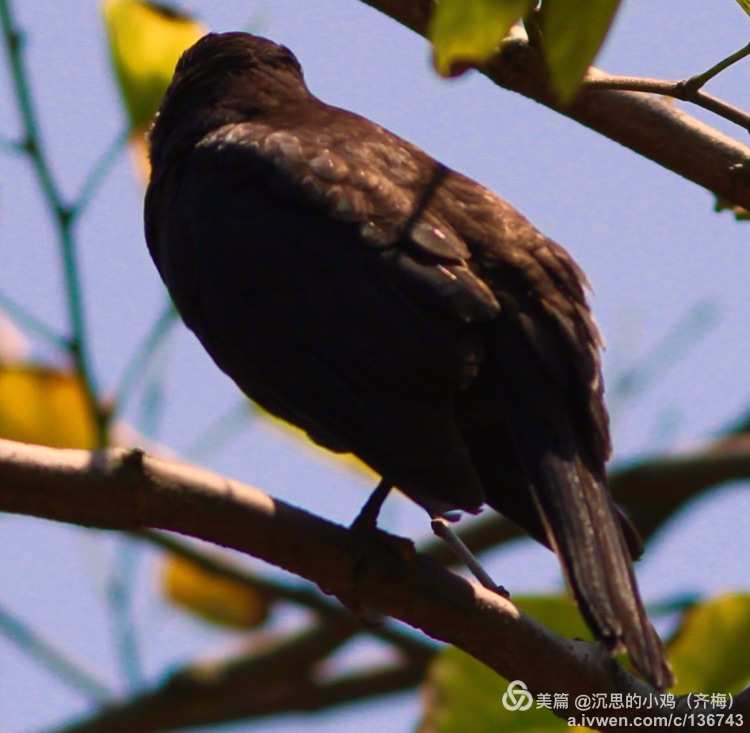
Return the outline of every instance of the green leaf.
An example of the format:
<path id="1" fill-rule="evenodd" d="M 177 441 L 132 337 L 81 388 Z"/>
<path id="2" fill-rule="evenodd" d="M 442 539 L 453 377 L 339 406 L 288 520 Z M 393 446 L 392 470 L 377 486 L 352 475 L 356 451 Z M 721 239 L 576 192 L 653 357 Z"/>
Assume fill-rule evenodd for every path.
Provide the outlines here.
<path id="1" fill-rule="evenodd" d="M 207 31 L 200 23 L 163 5 L 141 0 L 104 0 L 103 12 L 109 43 L 109 49 L 114 69 L 130 121 L 131 129 L 135 132 L 143 131 L 150 122 L 172 77 L 177 61 L 182 53 Z"/>
<path id="2" fill-rule="evenodd" d="M 565 637 L 593 640 L 592 634 L 582 617 L 574 601 L 566 595 L 558 596 L 514 596 L 511 600 L 521 611 L 549 629 Z"/>
<path id="3" fill-rule="evenodd" d="M 737 0 L 738 3 L 747 14 L 750 15 L 750 0 Z"/>
<path id="4" fill-rule="evenodd" d="M 695 606 L 686 613 L 678 631 L 668 648 L 668 655 L 677 680 L 674 692 L 680 694 L 692 691 L 705 693 L 720 692 L 735 692 L 745 687 L 750 680 L 747 661 L 750 657 L 750 594 L 727 594 Z"/>
<path id="5" fill-rule="evenodd" d="M 545 54 L 553 87 L 564 104 L 570 102 L 574 96 L 584 75 L 600 48 L 610 27 L 621 0 L 544 0 L 541 8 L 540 19 Z"/>
<path id="6" fill-rule="evenodd" d="M 493 55 L 513 24 L 528 13 L 535 4 L 535 0 L 441 0 L 436 6 L 430 21 L 429 36 L 433 44 L 435 66 L 440 74 L 446 76 L 455 75 L 468 66 L 480 64 Z"/>
<path id="7" fill-rule="evenodd" d="M 496 733 L 500 731 L 526 731 L 530 733 L 549 733 L 572 729 L 549 710 L 534 703 L 528 710 L 507 710 L 502 703 L 502 697 L 508 686 L 508 682 L 481 663 L 456 648 L 448 647 L 438 654 L 431 666 L 425 684 L 425 703 L 423 716 L 418 733 Z M 552 630 L 567 637 L 592 638 L 573 601 L 566 596 L 545 596 L 541 597 L 514 597 L 513 601 L 522 611 Z"/>

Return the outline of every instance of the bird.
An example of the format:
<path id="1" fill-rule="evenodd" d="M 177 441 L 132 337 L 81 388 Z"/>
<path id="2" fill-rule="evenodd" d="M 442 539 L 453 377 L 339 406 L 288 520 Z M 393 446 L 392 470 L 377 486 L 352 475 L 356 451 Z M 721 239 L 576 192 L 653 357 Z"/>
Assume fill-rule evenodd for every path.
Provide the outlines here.
<path id="1" fill-rule="evenodd" d="M 323 102 L 309 91 L 298 58 L 285 46 L 245 32 L 208 33 L 182 54 L 148 135 L 151 174 L 144 205 L 145 236 L 151 256 L 182 318 L 217 364 L 245 394 L 270 413 L 303 429 L 313 441 L 332 451 L 354 453 L 382 478 L 352 526 L 373 529 L 382 502 L 394 486 L 429 513 L 436 533 L 456 537 L 448 528 L 460 513 L 476 513 L 488 505 L 555 552 L 579 608 L 595 637 L 613 652 L 626 649 L 635 668 L 659 690 L 674 682 L 660 641 L 645 612 L 631 562 L 642 550 L 637 534 L 606 489 L 606 462 L 612 452 L 601 369 L 602 340 L 587 300 L 588 280 L 573 258 L 501 197 L 366 118 Z"/>

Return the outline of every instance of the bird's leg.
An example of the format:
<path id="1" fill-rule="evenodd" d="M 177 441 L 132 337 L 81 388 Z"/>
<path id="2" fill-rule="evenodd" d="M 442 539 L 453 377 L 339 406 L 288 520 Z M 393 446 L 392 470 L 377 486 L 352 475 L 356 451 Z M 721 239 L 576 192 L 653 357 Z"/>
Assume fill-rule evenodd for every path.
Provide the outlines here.
<path id="1" fill-rule="evenodd" d="M 506 598 L 510 595 L 504 587 L 496 584 L 461 539 L 450 526 L 450 519 L 444 515 L 436 515 L 432 517 L 431 526 L 434 534 L 447 543 L 454 553 L 468 568 L 479 582 L 486 588 Z"/>
<path id="2" fill-rule="evenodd" d="M 366 623 L 373 625 L 382 624 L 382 617 L 378 614 L 372 614 L 360 604 L 358 587 L 362 570 L 366 564 L 371 547 L 370 543 L 376 543 L 380 549 L 386 548 L 401 562 L 414 556 L 414 547 L 412 542 L 379 530 L 377 526 L 377 518 L 384 502 L 393 486 L 392 482 L 384 477 L 374 490 L 350 526 L 353 542 L 353 591 L 351 599 L 347 604 L 351 611 Z"/>
<path id="3" fill-rule="evenodd" d="M 367 552 L 361 548 L 371 542 L 376 542 L 387 548 L 402 561 L 407 561 L 413 558 L 415 553 L 413 542 L 381 530 L 377 526 L 377 518 L 383 504 L 394 484 L 384 477 L 377 486 L 349 528 L 358 545 L 362 563 L 366 560 Z"/>
<path id="4" fill-rule="evenodd" d="M 358 532 L 377 529 L 377 519 L 382 506 L 389 493 L 392 488 L 392 483 L 384 478 L 379 483 L 358 514 L 352 523 L 350 529 Z"/>

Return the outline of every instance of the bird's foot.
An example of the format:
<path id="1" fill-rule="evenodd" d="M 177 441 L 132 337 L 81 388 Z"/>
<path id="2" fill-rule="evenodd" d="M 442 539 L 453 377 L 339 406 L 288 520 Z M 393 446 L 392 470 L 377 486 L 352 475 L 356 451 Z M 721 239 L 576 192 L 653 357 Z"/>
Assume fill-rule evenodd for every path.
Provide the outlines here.
<path id="1" fill-rule="evenodd" d="M 446 542 L 456 555 L 466 566 L 483 587 L 507 599 L 511 598 L 510 593 L 501 585 L 495 583 L 466 545 L 450 526 L 450 522 L 455 522 L 454 512 L 432 517 L 431 526 L 434 534 Z"/>
<path id="2" fill-rule="evenodd" d="M 373 557 L 382 557 L 385 549 L 389 572 L 397 573 L 407 564 L 412 562 L 417 554 L 413 541 L 386 532 L 378 528 L 374 520 L 363 510 L 350 526 L 350 542 L 352 561 L 352 591 L 347 604 L 351 611 L 366 623 L 377 623 L 380 618 L 369 612 L 362 600 L 362 589 L 367 583 L 369 567 Z"/>

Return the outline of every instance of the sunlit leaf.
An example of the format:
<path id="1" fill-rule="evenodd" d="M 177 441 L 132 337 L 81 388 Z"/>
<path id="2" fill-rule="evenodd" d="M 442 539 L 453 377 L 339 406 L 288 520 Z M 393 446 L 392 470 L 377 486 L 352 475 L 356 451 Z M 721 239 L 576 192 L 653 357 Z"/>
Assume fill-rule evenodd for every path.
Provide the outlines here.
<path id="1" fill-rule="evenodd" d="M 162 586 L 164 594 L 171 602 L 195 615 L 216 625 L 233 628 L 246 629 L 257 627 L 266 620 L 269 610 L 269 599 L 262 593 L 227 577 L 215 574 L 183 558 L 173 555 L 168 555 L 163 563 Z"/>
<path id="2" fill-rule="evenodd" d="M 722 693 L 738 691 L 750 683 L 750 670 L 747 663 L 750 658 L 750 594 L 727 594 L 692 607 L 685 615 L 674 640 L 669 644 L 668 655 L 677 680 L 675 693 L 699 692 L 708 693 L 717 692 Z"/>
<path id="3" fill-rule="evenodd" d="M 531 733 L 551 733 L 555 731 L 574 730 L 550 711 L 534 702 L 528 710 L 507 710 L 502 703 L 502 697 L 509 683 L 487 667 L 456 648 L 448 647 L 439 653 L 430 668 L 425 684 L 425 702 L 423 719 L 418 729 L 419 733 L 495 733 L 499 731 L 527 731 Z M 567 637 L 592 638 L 572 600 L 564 596 L 513 597 L 513 602 L 527 614 L 554 631 Z"/>
<path id="4" fill-rule="evenodd" d="M 206 28 L 195 20 L 165 5 L 143 0 L 104 0 L 103 9 L 111 59 L 129 121 L 131 133 L 131 152 L 138 177 L 145 182 L 151 173 L 145 143 L 145 134 L 169 83 L 180 55 L 206 32 Z"/>
<path id="5" fill-rule="evenodd" d="M 569 638 L 576 638 L 589 640 L 593 639 L 591 632 L 585 623 L 574 600 L 565 594 L 557 596 L 521 596 L 512 598 L 512 602 L 522 611 L 533 619 L 556 633 Z"/>
<path id="6" fill-rule="evenodd" d="M 104 0 L 103 11 L 112 62 L 129 118 L 132 131 L 143 130 L 150 122 L 172 77 L 176 63 L 181 53 L 207 32 L 204 26 L 193 19 L 164 5 L 142 0 Z"/>
<path id="7" fill-rule="evenodd" d="M 96 429 L 91 419 L 83 385 L 73 374 L 31 364 L 0 365 L 0 437 L 23 442 L 62 447 L 91 449 L 97 446 Z"/>
<path id="8" fill-rule="evenodd" d="M 433 44 L 435 65 L 439 73 L 445 76 L 454 75 L 469 66 L 481 64 L 495 52 L 513 24 L 527 13 L 535 5 L 535 0 L 441 0 L 436 6 L 430 21 L 429 36 Z"/>
<path id="9" fill-rule="evenodd" d="M 738 4 L 743 8 L 744 11 L 750 15 L 750 0 L 737 0 Z"/>
<path id="10" fill-rule="evenodd" d="M 576 0 L 543 0 L 540 19 L 545 54 L 549 68 L 551 81 L 562 102 L 569 102 L 575 94 L 585 73 L 602 45 L 621 0 L 587 0 L 583 2 Z"/>

